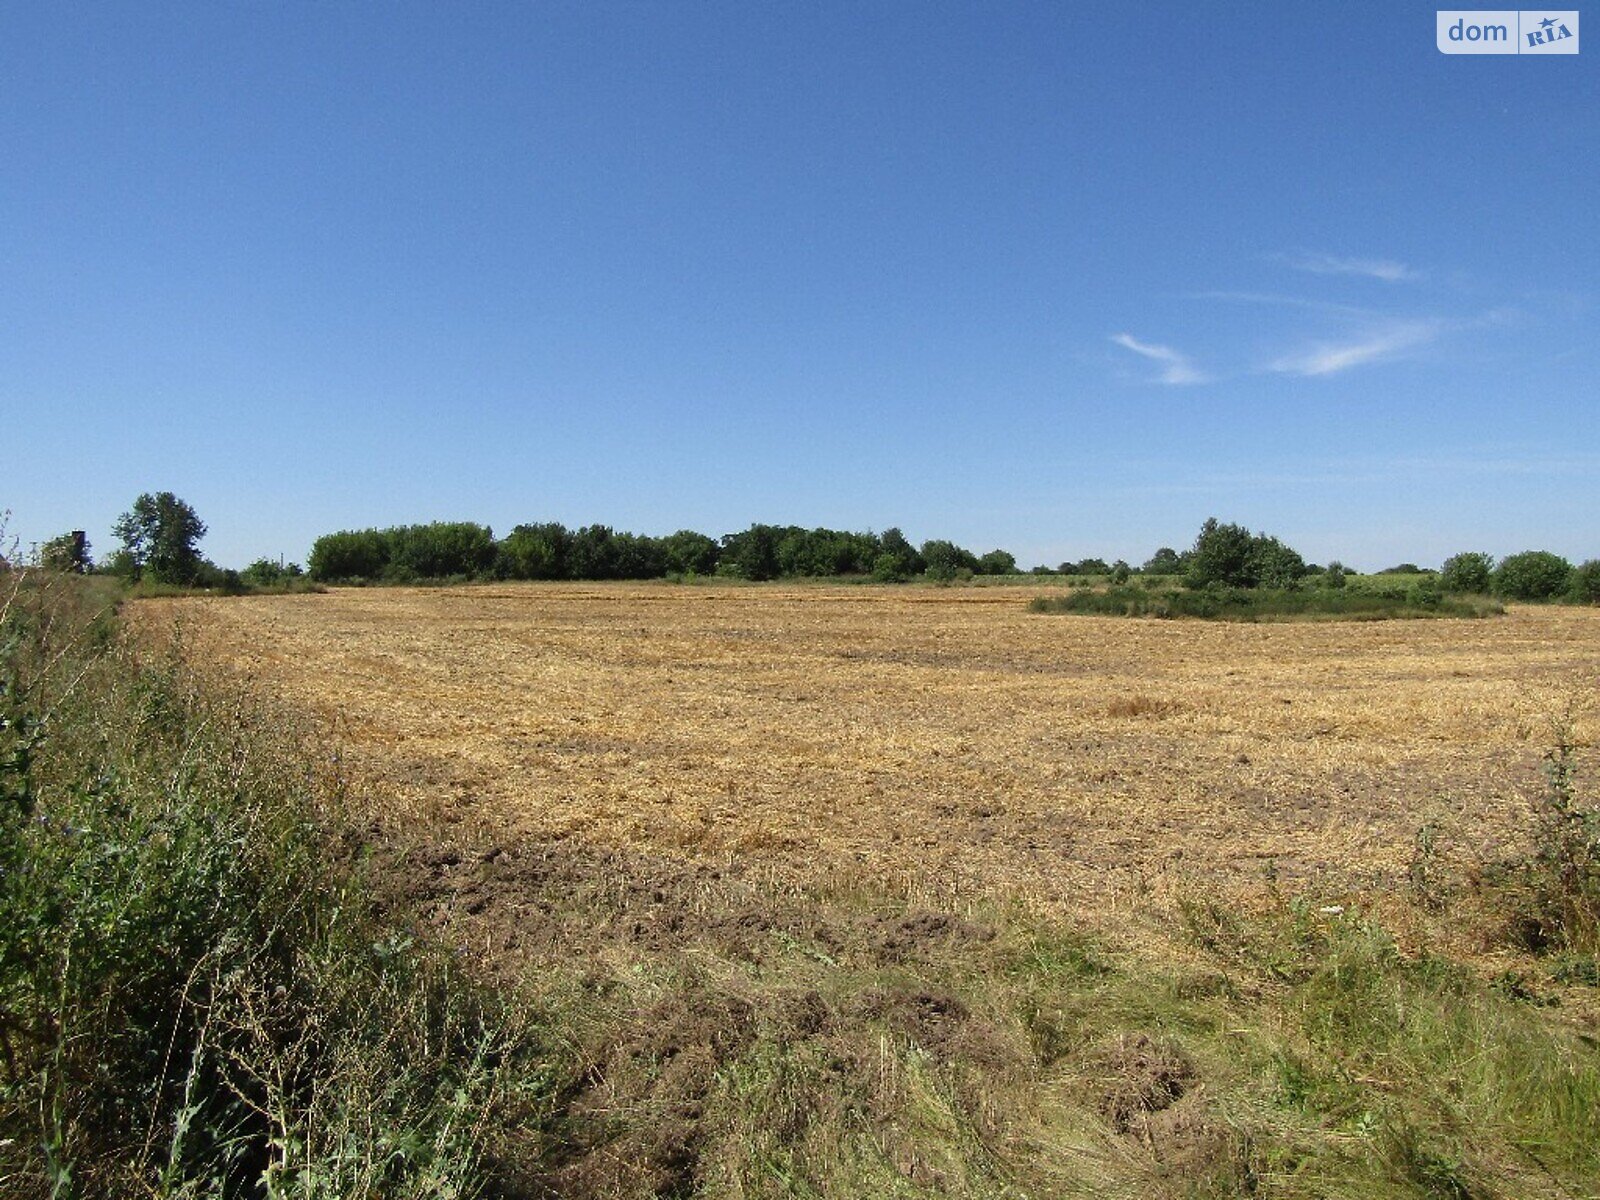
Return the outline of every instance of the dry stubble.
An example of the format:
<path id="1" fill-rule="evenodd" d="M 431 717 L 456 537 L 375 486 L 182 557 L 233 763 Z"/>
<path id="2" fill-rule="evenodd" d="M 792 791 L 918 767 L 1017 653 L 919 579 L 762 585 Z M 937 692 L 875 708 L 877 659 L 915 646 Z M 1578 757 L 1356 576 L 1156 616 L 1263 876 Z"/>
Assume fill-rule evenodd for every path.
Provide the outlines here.
<path id="1" fill-rule="evenodd" d="M 532 584 L 143 603 L 139 617 L 151 629 L 180 618 L 190 645 L 326 719 L 378 812 L 395 825 L 434 822 L 501 840 L 563 835 L 806 879 L 863 874 L 955 895 L 1010 895 L 1053 908 L 1111 910 L 1175 881 L 1242 887 L 1273 870 L 1291 879 L 1320 875 L 1344 887 L 1401 875 L 1424 820 L 1470 857 L 1492 856 L 1523 825 L 1553 713 L 1577 703 L 1580 741 L 1595 742 L 1594 683 L 1600 676 L 1600 610 L 1519 607 L 1502 619 L 1246 625 L 1039 615 L 1025 611 L 1032 589 Z"/>

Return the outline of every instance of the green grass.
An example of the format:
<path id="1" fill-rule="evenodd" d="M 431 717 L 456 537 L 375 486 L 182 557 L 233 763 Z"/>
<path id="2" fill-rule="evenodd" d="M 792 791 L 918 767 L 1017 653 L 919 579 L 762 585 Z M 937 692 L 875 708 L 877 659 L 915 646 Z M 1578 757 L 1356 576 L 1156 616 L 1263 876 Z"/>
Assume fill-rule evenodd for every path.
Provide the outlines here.
<path id="1" fill-rule="evenodd" d="M 325 802 L 334 798 L 314 750 L 282 725 L 189 677 L 179 657 L 143 661 L 119 642 L 105 581 L 12 576 L 0 581 L 0 1111 L 0 1194 L 20 1196 L 444 1196 L 469 1194 L 482 1179 L 482 1149 L 504 1103 L 508 1067 L 525 1053 L 506 1001 L 471 984 L 447 957 L 377 919 L 353 864 L 331 854 Z"/>
<path id="2" fill-rule="evenodd" d="M 1192 618 L 1229 621 L 1362 620 L 1456 617 L 1476 618 L 1503 613 L 1503 606 L 1484 598 L 1439 593 L 1429 587 L 1391 588 L 1386 590 L 1305 588 L 1290 590 L 1208 588 L 1199 590 L 1149 588 L 1135 584 L 1098 590 L 1080 589 L 1061 595 L 1035 597 L 1029 608 L 1035 612 L 1166 618 Z"/>

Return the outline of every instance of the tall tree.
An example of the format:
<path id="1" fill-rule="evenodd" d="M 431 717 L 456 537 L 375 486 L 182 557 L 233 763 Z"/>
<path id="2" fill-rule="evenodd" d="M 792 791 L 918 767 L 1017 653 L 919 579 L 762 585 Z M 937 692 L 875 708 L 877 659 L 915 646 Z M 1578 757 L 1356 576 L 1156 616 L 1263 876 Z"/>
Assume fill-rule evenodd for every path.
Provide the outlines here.
<path id="1" fill-rule="evenodd" d="M 122 514 L 113 527 L 113 534 L 122 541 L 124 550 L 138 572 L 147 572 L 157 581 L 181 584 L 193 583 L 202 562 L 196 543 L 206 534 L 206 527 L 193 508 L 169 492 L 139 495 L 129 512 Z"/>
<path id="2" fill-rule="evenodd" d="M 41 553 L 41 562 L 48 569 L 82 574 L 87 571 L 90 565 L 88 539 L 83 531 L 72 531 L 52 539 L 43 546 Z"/>

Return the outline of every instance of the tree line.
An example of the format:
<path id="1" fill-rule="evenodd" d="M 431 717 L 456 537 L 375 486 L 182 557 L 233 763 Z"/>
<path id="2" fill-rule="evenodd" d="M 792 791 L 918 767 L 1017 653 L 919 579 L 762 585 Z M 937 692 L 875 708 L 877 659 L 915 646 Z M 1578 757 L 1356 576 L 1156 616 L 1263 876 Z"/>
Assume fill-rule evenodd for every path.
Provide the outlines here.
<path id="1" fill-rule="evenodd" d="M 999 549 L 979 555 L 946 540 L 930 540 L 916 548 L 897 527 L 879 533 L 760 524 L 717 538 L 688 529 L 659 537 L 619 531 L 601 523 L 570 529 L 558 522 L 519 525 L 499 540 L 488 526 L 467 522 L 437 522 L 331 533 L 316 539 L 306 565 L 311 578 L 321 582 L 395 582 L 447 578 L 533 580 L 638 580 L 679 576 L 716 576 L 754 581 L 784 578 L 866 576 L 889 582 L 921 577 L 944 581 L 981 574 L 1018 574 L 1014 555 Z"/>
<path id="2" fill-rule="evenodd" d="M 160 584 L 228 591 L 289 588 L 324 583 L 406 582 L 451 579 L 564 580 L 637 580 L 708 575 L 754 581 L 788 578 L 855 576 L 893 583 L 919 578 L 940 582 L 1020 573 L 1013 554 L 998 549 L 979 555 L 948 540 L 929 540 L 915 547 L 897 527 L 878 533 L 760 524 L 716 538 L 688 529 L 660 537 L 621 532 L 601 523 L 570 529 L 558 522 L 519 525 L 499 540 L 486 525 L 469 522 L 438 522 L 335 532 L 315 540 L 306 567 L 260 559 L 240 571 L 221 568 L 200 555 L 198 544 L 208 530 L 193 508 L 170 492 L 142 494 L 112 528 L 121 545 L 97 565 L 81 530 L 45 542 L 39 559 L 48 568 L 80 572 L 92 570 Z M 1191 588 L 1291 590 L 1310 585 L 1339 589 L 1350 572 L 1339 562 L 1312 564 L 1277 537 L 1210 518 L 1185 552 L 1162 546 L 1141 568 L 1095 558 L 1033 568 L 1033 574 L 1103 577 L 1122 585 L 1135 575 L 1175 577 Z M 1600 559 L 1576 565 L 1549 551 L 1527 551 L 1497 560 L 1485 552 L 1452 555 L 1437 572 L 1408 563 L 1377 573 L 1423 576 L 1423 584 L 1442 592 L 1493 595 L 1509 599 L 1600 602 Z"/>
<path id="3" fill-rule="evenodd" d="M 1465 552 L 1449 557 L 1437 572 L 1408 563 L 1377 574 L 1421 575 L 1423 591 L 1492 596 L 1527 601 L 1566 599 L 1580 603 L 1600 603 L 1600 560 L 1590 560 L 1576 566 L 1550 551 L 1524 551 L 1498 560 L 1484 552 Z M 1336 561 L 1322 568 L 1306 564 L 1301 555 L 1275 537 L 1211 519 L 1203 525 L 1192 550 L 1181 558 L 1184 582 L 1192 588 L 1218 587 L 1293 591 L 1315 576 L 1322 587 L 1343 588 L 1348 571 Z"/>

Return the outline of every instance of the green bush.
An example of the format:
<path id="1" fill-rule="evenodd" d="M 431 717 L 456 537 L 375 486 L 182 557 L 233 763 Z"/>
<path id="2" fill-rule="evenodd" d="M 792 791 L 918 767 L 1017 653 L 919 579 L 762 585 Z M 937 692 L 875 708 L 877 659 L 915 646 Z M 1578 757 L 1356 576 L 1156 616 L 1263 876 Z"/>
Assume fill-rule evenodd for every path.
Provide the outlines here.
<path id="1" fill-rule="evenodd" d="M 1444 593 L 1436 579 L 1425 578 L 1407 587 L 1405 594 L 1406 602 L 1413 607 L 1429 611 L 1438 609 L 1444 598 Z"/>
<path id="2" fill-rule="evenodd" d="M 304 573 L 299 564 L 293 563 L 282 564 L 265 558 L 254 561 L 240 572 L 241 579 L 248 586 L 254 588 L 277 588 L 285 586 L 294 581 L 303 579 Z"/>
<path id="3" fill-rule="evenodd" d="M 1566 590 L 1572 566 L 1563 558 L 1548 551 L 1528 551 L 1507 557 L 1493 573 L 1492 582 L 1495 594 L 1512 599 L 1527 600 L 1543 600 L 1552 598 Z"/>
<path id="4" fill-rule="evenodd" d="M 894 554 L 885 553 L 879 555 L 874 562 L 872 576 L 877 582 L 895 583 L 905 581 L 908 577 L 907 573 L 903 568 L 902 560 Z"/>
<path id="5" fill-rule="evenodd" d="M 1253 540 L 1250 557 L 1250 566 L 1255 586 L 1273 589 L 1293 589 L 1306 574 L 1306 564 L 1299 554 L 1275 538 L 1258 534 Z"/>
<path id="6" fill-rule="evenodd" d="M 1572 569 L 1568 590 L 1568 597 L 1576 602 L 1586 604 L 1600 604 L 1600 560 L 1589 560 Z"/>
<path id="7" fill-rule="evenodd" d="M 956 580 L 964 570 L 969 577 L 979 569 L 979 560 L 975 555 L 947 540 L 929 540 L 921 546 L 921 556 L 925 563 L 925 573 L 928 579 L 939 582 L 948 582 Z"/>
<path id="8" fill-rule="evenodd" d="M 1494 562 L 1489 554 L 1478 552 L 1464 552 L 1445 559 L 1440 572 L 1440 581 L 1447 591 L 1477 594 L 1486 594 L 1490 591 Z"/>
<path id="9" fill-rule="evenodd" d="M 314 543 L 307 561 L 308 572 L 313 579 L 322 582 L 335 582 L 380 579 L 390 564 L 393 551 L 392 540 L 387 531 L 368 529 L 357 531 L 342 531 L 321 536 Z"/>

